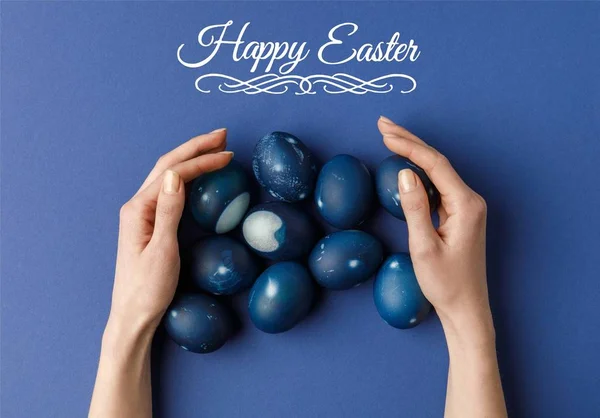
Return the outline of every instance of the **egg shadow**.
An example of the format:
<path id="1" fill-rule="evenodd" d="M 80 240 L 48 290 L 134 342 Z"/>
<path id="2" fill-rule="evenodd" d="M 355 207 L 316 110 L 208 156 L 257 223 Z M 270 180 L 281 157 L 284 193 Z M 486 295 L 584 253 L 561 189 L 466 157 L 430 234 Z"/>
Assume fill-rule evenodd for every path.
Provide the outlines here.
<path id="1" fill-rule="evenodd" d="M 202 230 L 195 220 L 192 214 L 188 199 L 186 197 L 186 201 L 182 215 L 178 228 L 178 238 L 180 253 L 184 253 L 194 244 L 201 239 L 209 235 L 208 233 Z"/>
<path id="2" fill-rule="evenodd" d="M 232 326 L 233 330 L 232 334 L 228 342 L 234 342 L 243 339 L 248 330 L 247 320 L 244 319 L 249 318 L 248 309 L 248 299 L 250 290 L 246 290 L 239 293 L 228 297 L 226 301 L 228 309 L 231 311 L 233 320 Z"/>
<path id="3" fill-rule="evenodd" d="M 315 282 L 314 285 L 314 295 L 312 304 L 309 313 L 307 314 L 307 318 L 312 318 L 317 316 L 323 312 L 326 306 L 325 302 L 329 295 L 329 292 L 324 288 L 319 285 Z"/>
<path id="4" fill-rule="evenodd" d="M 230 315 L 231 334 L 228 341 L 233 341 L 237 339 L 243 333 L 244 329 L 244 324 L 240 316 L 240 311 L 236 307 L 232 296 L 227 297 L 219 297 L 218 299 L 227 309 Z"/>
<path id="5" fill-rule="evenodd" d="M 247 176 L 250 194 L 250 198 L 249 209 L 250 209 L 256 205 L 265 201 L 265 193 L 268 197 L 268 195 L 262 188 L 256 179 L 254 175 L 251 163 L 240 162 Z"/>

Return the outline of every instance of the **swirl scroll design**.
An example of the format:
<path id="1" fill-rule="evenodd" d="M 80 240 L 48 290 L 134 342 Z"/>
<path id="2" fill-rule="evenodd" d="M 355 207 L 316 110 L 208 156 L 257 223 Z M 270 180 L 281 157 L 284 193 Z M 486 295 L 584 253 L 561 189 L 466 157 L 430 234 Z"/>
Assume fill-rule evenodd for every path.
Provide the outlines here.
<path id="1" fill-rule="evenodd" d="M 414 78 L 405 74 L 388 74 L 370 80 L 366 80 L 344 73 L 337 73 L 333 75 L 318 74 L 306 76 L 292 75 L 281 75 L 269 73 L 244 81 L 228 75 L 216 73 L 209 73 L 198 77 L 195 83 L 196 89 L 202 93 L 208 93 L 212 91 L 203 85 L 208 83 L 204 80 L 213 79 L 222 79 L 217 89 L 226 94 L 241 93 L 252 95 L 264 93 L 278 95 L 293 91 L 295 95 L 317 94 L 318 87 L 322 87 L 322 91 L 329 94 L 338 94 L 349 93 L 359 95 L 370 93 L 382 94 L 389 93 L 394 89 L 394 85 L 388 81 L 392 79 L 403 79 L 410 82 L 410 88 L 399 90 L 403 95 L 415 91 L 417 83 Z"/>

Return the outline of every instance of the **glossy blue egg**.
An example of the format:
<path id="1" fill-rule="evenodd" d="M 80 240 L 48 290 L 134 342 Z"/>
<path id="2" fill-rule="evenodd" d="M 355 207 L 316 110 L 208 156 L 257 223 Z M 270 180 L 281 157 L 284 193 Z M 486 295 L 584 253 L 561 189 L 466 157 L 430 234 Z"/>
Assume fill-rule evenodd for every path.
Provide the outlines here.
<path id="1" fill-rule="evenodd" d="M 289 330 L 307 316 L 313 303 L 315 291 L 313 282 L 307 269 L 299 263 L 293 262 L 280 262 L 269 267 L 258 277 L 250 292 L 248 306 L 250 317 L 255 326 L 262 331 L 269 333 L 279 333 Z"/>
<path id="2" fill-rule="evenodd" d="M 277 199 L 287 202 L 295 202 L 307 198 L 313 191 L 317 175 L 316 161 L 309 149 L 296 137 L 288 133 L 282 132 L 273 132 L 259 140 L 253 152 L 253 172 L 260 185 L 270 194 Z"/>
<path id="3" fill-rule="evenodd" d="M 255 256 L 246 246 L 232 238 L 222 235 L 209 237 L 200 241 L 191 248 L 188 259 L 191 282 L 201 290 L 217 295 L 230 295 L 246 289 L 252 285 L 259 273 L 259 267 Z"/>
<path id="4" fill-rule="evenodd" d="M 248 246 L 261 256 L 276 261 L 290 260 L 302 257 L 309 253 L 317 238 L 317 230 L 310 216 L 292 204 L 281 202 L 270 202 L 254 206 L 245 219 L 242 226 L 243 236 Z"/>
<path id="5" fill-rule="evenodd" d="M 368 169 L 362 162 L 353 156 L 343 154 L 336 156 L 326 163 L 321 170 L 318 177 L 314 197 L 317 208 L 321 216 L 331 225 L 340 229 L 350 229 L 356 227 L 364 221 L 370 211 L 374 195 L 374 188 L 372 179 Z"/>
<path id="6" fill-rule="evenodd" d="M 323 238 L 316 244 L 309 257 L 309 267 L 315 280 L 323 287 L 335 290 L 343 290 L 356 286 L 370 278 L 377 270 L 383 259 L 383 247 L 379 240 L 365 232 L 357 230 L 348 230 L 333 233 Z"/>
<path id="7" fill-rule="evenodd" d="M 392 327 L 403 329 L 411 328 L 419 324 L 431 310 L 431 305 L 422 293 L 415 274 L 410 256 L 405 253 L 398 253 L 389 256 L 377 273 L 374 285 L 374 300 L 377 310 L 382 318 Z"/>
<path id="8" fill-rule="evenodd" d="M 171 339 L 186 350 L 198 353 L 209 353 L 221 348 L 232 334 L 233 324 L 229 311 L 211 296 L 200 294 L 188 294 L 177 295 L 165 315 L 164 324 L 167 332 Z"/>
<path id="9" fill-rule="evenodd" d="M 220 234 L 228 232 L 235 228 L 242 219 L 248 208 L 250 200 L 250 185 L 246 173 L 241 165 L 233 159 L 227 166 L 219 170 L 203 174 L 194 180 L 192 184 L 188 202 L 195 220 L 205 231 Z"/>
<path id="10" fill-rule="evenodd" d="M 393 216 L 402 220 L 406 220 L 404 214 L 401 204 L 398 186 L 398 174 L 401 170 L 409 168 L 417 174 L 422 182 L 428 195 L 429 205 L 432 212 L 436 209 L 439 203 L 439 193 L 423 169 L 419 167 L 406 158 L 396 155 L 394 155 L 387 158 L 380 163 L 376 173 L 376 189 L 379 200 L 382 206 Z"/>

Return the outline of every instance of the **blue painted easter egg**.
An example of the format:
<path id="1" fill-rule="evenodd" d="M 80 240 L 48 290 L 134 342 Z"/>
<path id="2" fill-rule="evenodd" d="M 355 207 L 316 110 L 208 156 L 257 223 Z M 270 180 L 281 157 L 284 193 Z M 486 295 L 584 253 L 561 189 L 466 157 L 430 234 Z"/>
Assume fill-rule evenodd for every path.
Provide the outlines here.
<path id="1" fill-rule="evenodd" d="M 209 237 L 200 241 L 191 248 L 188 259 L 190 276 L 193 284 L 201 290 L 217 295 L 230 295 L 246 289 L 252 285 L 259 273 L 259 268 L 255 257 L 246 246 L 232 238 L 222 235 Z"/>
<path id="2" fill-rule="evenodd" d="M 359 160 L 352 156 L 343 154 L 336 156 L 325 164 L 321 170 L 318 177 L 314 197 L 317 208 L 322 217 L 331 225 L 340 229 L 351 229 L 362 223 L 367 216 L 371 207 L 374 195 L 373 181 L 367 167 Z"/>
<path id="3" fill-rule="evenodd" d="M 289 133 L 281 132 L 273 132 L 259 140 L 253 152 L 253 172 L 260 185 L 270 194 L 277 199 L 287 202 L 295 202 L 307 198 L 313 191 L 317 175 L 317 169 L 315 160 L 309 149 L 297 138 Z"/>
<path id="4" fill-rule="evenodd" d="M 164 317 L 164 324 L 167 332 L 171 339 L 186 350 L 198 353 L 211 353 L 224 345 L 232 333 L 232 319 L 228 310 L 220 304 L 217 300 L 210 296 L 201 294 L 181 294 L 176 296 Z"/>
<path id="5" fill-rule="evenodd" d="M 309 257 L 309 267 L 315 280 L 323 287 L 335 290 L 343 290 L 356 286 L 370 278 L 377 270 L 383 259 L 383 248 L 381 243 L 373 236 L 365 232 L 357 230 L 348 230 L 333 233 L 323 238 L 316 244 Z"/>
<path id="6" fill-rule="evenodd" d="M 281 202 L 270 202 L 254 206 L 245 219 L 242 226 L 243 236 L 248 246 L 261 256 L 276 261 L 292 260 L 307 255 L 317 239 L 317 230 L 310 217 L 292 204 Z"/>
<path id="7" fill-rule="evenodd" d="M 418 283 L 409 254 L 405 253 L 397 253 L 389 256 L 377 273 L 374 285 L 374 300 L 377 310 L 382 318 L 392 327 L 403 329 L 411 328 L 419 324 L 431 310 L 431 305 L 422 292 Z"/>
<path id="8" fill-rule="evenodd" d="M 409 168 L 417 174 L 423 184 L 427 194 L 430 208 L 432 212 L 436 209 L 439 203 L 439 193 L 423 169 L 419 167 L 406 158 L 396 155 L 392 155 L 381 162 L 376 173 L 376 189 L 379 200 L 382 206 L 393 216 L 402 220 L 406 220 L 401 206 L 398 185 L 398 174 L 401 170 Z"/>
<path id="9" fill-rule="evenodd" d="M 278 333 L 286 331 L 292 328 L 308 314 L 313 303 L 314 295 L 314 285 L 309 273 L 305 267 L 295 262 L 281 262 L 268 267 L 258 278 L 250 291 L 248 308 L 251 320 L 257 328 L 266 333 Z"/>
<path id="10" fill-rule="evenodd" d="M 205 231 L 220 234 L 228 232 L 237 226 L 247 211 L 250 200 L 250 191 L 248 179 L 245 171 L 237 161 L 233 160 L 227 166 L 216 171 L 203 174 L 194 180 L 192 184 L 188 202 L 195 220 Z"/>

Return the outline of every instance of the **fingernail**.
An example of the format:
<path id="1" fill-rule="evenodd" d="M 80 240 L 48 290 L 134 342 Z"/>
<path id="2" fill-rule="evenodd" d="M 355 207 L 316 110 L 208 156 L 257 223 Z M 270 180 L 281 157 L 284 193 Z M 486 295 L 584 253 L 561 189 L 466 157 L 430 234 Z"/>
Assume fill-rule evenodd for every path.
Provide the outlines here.
<path id="1" fill-rule="evenodd" d="M 175 194 L 179 191 L 180 183 L 180 175 L 176 172 L 171 170 L 167 170 L 164 177 L 163 182 L 163 189 L 166 194 Z"/>
<path id="2" fill-rule="evenodd" d="M 410 192 L 415 189 L 417 185 L 416 176 L 411 169 L 404 169 L 399 172 L 398 178 L 400 190 L 404 193 Z"/>
<path id="3" fill-rule="evenodd" d="M 379 119 L 383 122 L 389 124 L 394 124 L 394 122 L 388 118 L 382 115 L 380 115 Z"/>
<path id="4" fill-rule="evenodd" d="M 218 128 L 220 129 L 216 129 L 210 132 L 212 135 L 212 133 L 216 133 L 224 131 L 226 131 L 227 128 Z"/>

